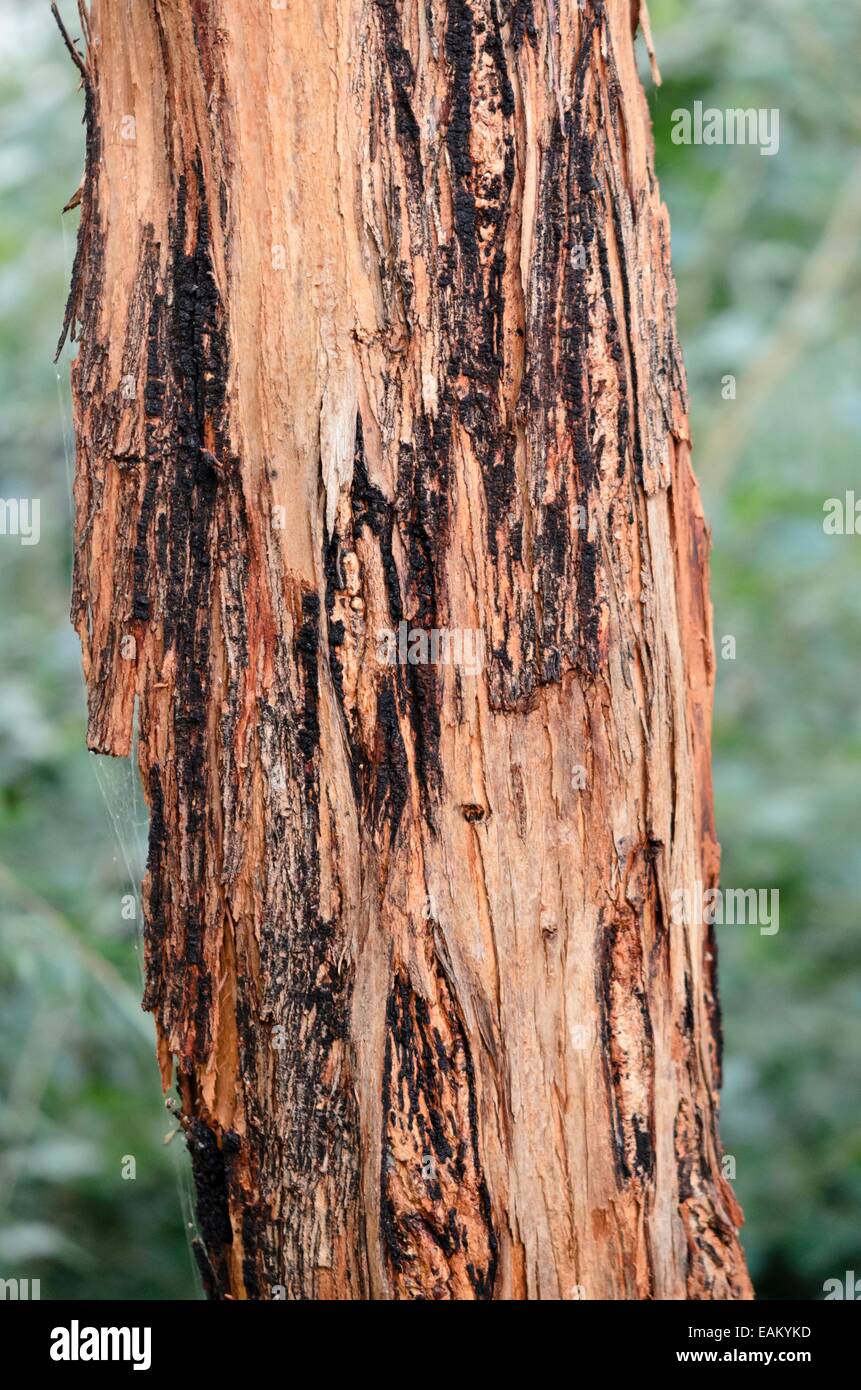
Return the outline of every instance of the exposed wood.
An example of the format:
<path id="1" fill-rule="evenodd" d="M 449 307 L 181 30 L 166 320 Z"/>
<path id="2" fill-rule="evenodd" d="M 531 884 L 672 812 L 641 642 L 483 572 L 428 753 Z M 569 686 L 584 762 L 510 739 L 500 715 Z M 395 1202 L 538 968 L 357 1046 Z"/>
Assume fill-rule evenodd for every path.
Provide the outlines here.
<path id="1" fill-rule="evenodd" d="M 92 0 L 86 28 L 87 171 L 68 323 L 76 333 L 77 532 L 73 616 L 83 647 L 92 749 L 127 755 L 136 707 L 151 827 L 146 893 L 147 1008 L 155 1014 L 165 1086 L 176 1073 L 198 1194 L 199 1260 L 211 1295 L 236 1298 L 747 1298 L 751 1291 L 735 1231 L 742 1217 L 719 1167 L 720 1030 L 712 933 L 669 920 L 673 889 L 717 880 L 709 749 L 713 669 L 706 530 L 690 465 L 684 374 L 675 334 L 667 216 L 655 185 L 647 108 L 634 63 L 635 0 L 323 0 L 280 7 L 237 0 Z M 481 635 L 484 664 L 389 664 L 379 636 L 400 625 Z"/>

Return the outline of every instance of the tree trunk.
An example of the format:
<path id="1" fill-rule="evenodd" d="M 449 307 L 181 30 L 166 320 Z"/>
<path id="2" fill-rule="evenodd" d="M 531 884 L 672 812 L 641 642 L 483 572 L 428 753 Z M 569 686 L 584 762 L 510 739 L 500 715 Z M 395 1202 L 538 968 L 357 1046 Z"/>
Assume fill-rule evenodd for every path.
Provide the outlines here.
<path id="1" fill-rule="evenodd" d="M 73 373 L 78 453 L 73 618 L 83 644 L 92 750 L 127 755 L 137 703 L 140 765 L 152 817 L 145 905 L 146 1007 L 154 1013 L 165 1087 L 176 1077 L 197 1190 L 200 1268 L 214 1298 L 406 1299 L 746 1298 L 752 1295 L 736 1233 L 742 1215 L 721 1172 L 717 1127 L 720 1033 L 712 931 L 672 919 L 673 890 L 717 881 L 709 750 L 713 668 L 705 524 L 690 467 L 684 374 L 675 335 L 668 221 L 655 184 L 647 107 L 634 64 L 638 0 L 148 0 L 93 0 L 86 16 L 87 173 L 67 326 L 81 342 Z"/>

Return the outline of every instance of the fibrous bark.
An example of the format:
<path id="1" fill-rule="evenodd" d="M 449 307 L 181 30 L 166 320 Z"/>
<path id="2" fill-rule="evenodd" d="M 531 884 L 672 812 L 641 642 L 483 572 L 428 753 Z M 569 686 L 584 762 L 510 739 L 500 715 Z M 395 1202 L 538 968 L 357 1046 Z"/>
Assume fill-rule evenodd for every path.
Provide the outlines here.
<path id="1" fill-rule="evenodd" d="M 73 617 L 83 645 L 91 749 L 127 755 L 135 717 L 152 824 L 145 892 L 146 1006 L 155 1015 L 165 1087 L 177 1081 L 197 1190 L 200 1264 L 213 1297 L 351 1299 L 749 1298 L 736 1231 L 742 1217 L 719 1167 L 720 1035 L 712 932 L 670 921 L 673 888 L 717 879 L 709 753 L 712 665 L 706 529 L 690 468 L 684 375 L 675 334 L 667 217 L 655 184 L 647 109 L 633 59 L 638 0 L 265 0 L 93 0 L 85 21 L 87 166 L 67 328 L 76 336 L 77 531 Z M 377 639 L 404 622 L 410 632 L 474 632 L 484 638 L 482 670 L 450 662 L 390 663 Z"/>

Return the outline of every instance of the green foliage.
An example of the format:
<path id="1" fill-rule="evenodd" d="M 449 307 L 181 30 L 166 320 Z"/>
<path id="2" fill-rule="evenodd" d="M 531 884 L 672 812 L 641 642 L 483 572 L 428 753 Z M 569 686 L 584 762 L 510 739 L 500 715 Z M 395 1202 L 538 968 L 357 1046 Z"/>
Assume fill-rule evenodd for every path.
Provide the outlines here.
<path id="1" fill-rule="evenodd" d="M 860 499 L 861 361 L 857 328 L 861 312 L 861 164 L 858 159 L 861 105 L 856 93 L 861 9 L 817 0 L 652 0 L 650 7 L 664 84 L 650 95 L 662 191 L 671 213 L 681 335 L 688 371 L 696 461 L 714 534 L 713 583 L 716 637 L 736 637 L 736 660 L 718 660 L 714 756 L 718 824 L 725 886 L 779 888 L 780 931 L 770 938 L 749 927 L 718 926 L 726 1050 L 722 1135 L 737 1164 L 736 1190 L 747 1215 L 744 1241 L 759 1297 L 821 1298 L 823 1281 L 858 1266 L 861 1159 L 857 1073 L 861 1046 L 858 825 L 861 752 L 858 657 L 861 646 L 861 536 L 825 536 L 822 503 L 855 487 Z M 697 101 L 716 108 L 777 107 L 780 111 L 780 152 L 769 158 L 749 147 L 677 145 L 671 141 L 672 111 Z M 727 373 L 737 377 L 736 399 L 723 400 L 720 382 Z"/>

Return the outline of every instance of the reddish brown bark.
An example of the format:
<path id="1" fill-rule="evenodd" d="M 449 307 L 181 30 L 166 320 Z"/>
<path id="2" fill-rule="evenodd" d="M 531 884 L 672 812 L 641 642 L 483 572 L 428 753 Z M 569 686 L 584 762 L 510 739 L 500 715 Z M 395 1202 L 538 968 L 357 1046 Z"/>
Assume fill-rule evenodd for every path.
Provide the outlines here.
<path id="1" fill-rule="evenodd" d="M 720 1064 L 713 942 L 701 926 L 676 926 L 668 908 L 676 886 L 717 880 L 709 749 L 712 667 L 706 531 L 690 466 L 684 375 L 675 334 L 668 223 L 654 179 L 647 108 L 633 60 L 638 4 L 622 0 L 329 0 L 282 9 L 231 0 L 93 0 L 86 24 L 87 173 L 68 325 L 76 328 L 77 536 L 73 615 L 83 646 L 93 750 L 128 754 L 136 703 L 152 831 L 146 884 L 147 1006 L 155 1015 L 165 1085 L 176 1075 L 198 1192 L 199 1260 L 211 1295 L 238 1298 L 747 1298 L 751 1292 L 735 1231 L 742 1217 L 721 1172 L 717 1120 Z M 403 623 L 417 632 L 466 632 L 483 640 L 484 663 L 389 664 L 379 636 Z"/>

